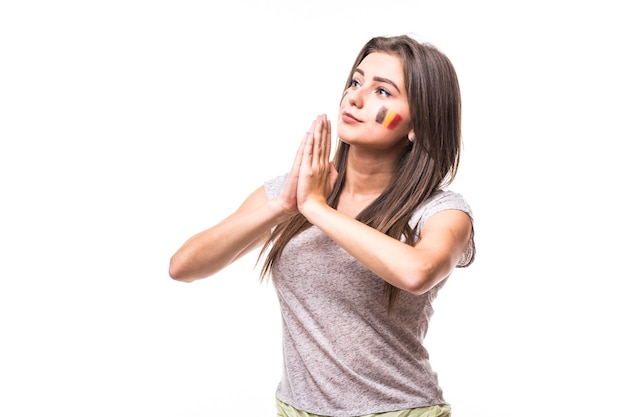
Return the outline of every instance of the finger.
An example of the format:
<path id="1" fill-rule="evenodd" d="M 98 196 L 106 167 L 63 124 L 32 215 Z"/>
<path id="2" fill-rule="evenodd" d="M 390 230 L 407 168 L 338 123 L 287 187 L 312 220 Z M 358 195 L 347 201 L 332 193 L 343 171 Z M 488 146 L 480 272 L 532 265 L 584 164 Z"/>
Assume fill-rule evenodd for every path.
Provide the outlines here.
<path id="1" fill-rule="evenodd" d="M 309 131 L 307 135 L 303 152 L 303 158 L 302 162 L 308 166 L 306 167 L 310 167 L 313 161 L 314 155 L 314 131 Z"/>
<path id="2" fill-rule="evenodd" d="M 320 116 L 317 116 L 316 123 L 314 132 L 313 155 L 312 165 L 316 167 L 319 166 L 321 158 L 321 153 L 320 155 L 321 150 L 322 132 L 323 124 Z"/>
<path id="3" fill-rule="evenodd" d="M 330 156 L 331 142 L 331 138 L 330 121 L 324 115 L 324 123 L 322 131 L 322 139 L 324 148 L 323 151 L 323 157 L 325 161 L 328 161 Z"/>
<path id="4" fill-rule="evenodd" d="M 338 177 L 338 171 L 337 171 L 333 162 L 329 162 L 329 185 L 331 190 L 332 190 L 336 181 Z"/>
<path id="5" fill-rule="evenodd" d="M 307 141 L 308 141 L 309 134 L 308 132 L 304 134 L 303 138 L 300 143 L 296 156 L 294 160 L 294 164 L 293 168 L 299 167 L 301 165 Z"/>
<path id="6" fill-rule="evenodd" d="M 309 133 L 307 132 L 303 137 L 300 143 L 290 171 L 288 181 L 291 180 L 297 181 L 302 163 L 305 148 L 307 139 L 308 139 Z"/>
<path id="7" fill-rule="evenodd" d="M 325 175 L 326 173 L 330 148 L 328 142 L 329 135 L 328 126 L 329 128 L 328 121 L 325 114 L 319 117 L 319 126 L 318 133 L 319 131 L 318 146 L 318 163 Z"/>

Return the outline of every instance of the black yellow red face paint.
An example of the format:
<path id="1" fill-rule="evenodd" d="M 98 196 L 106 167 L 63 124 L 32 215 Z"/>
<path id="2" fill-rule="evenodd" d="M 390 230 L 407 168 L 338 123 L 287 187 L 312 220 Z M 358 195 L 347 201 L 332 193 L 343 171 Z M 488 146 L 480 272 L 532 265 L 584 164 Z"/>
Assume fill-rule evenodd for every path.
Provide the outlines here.
<path id="1" fill-rule="evenodd" d="M 389 129 L 395 128 L 402 119 L 400 115 L 392 109 L 387 109 L 384 105 L 379 111 L 375 119 L 377 123 L 381 124 Z"/>

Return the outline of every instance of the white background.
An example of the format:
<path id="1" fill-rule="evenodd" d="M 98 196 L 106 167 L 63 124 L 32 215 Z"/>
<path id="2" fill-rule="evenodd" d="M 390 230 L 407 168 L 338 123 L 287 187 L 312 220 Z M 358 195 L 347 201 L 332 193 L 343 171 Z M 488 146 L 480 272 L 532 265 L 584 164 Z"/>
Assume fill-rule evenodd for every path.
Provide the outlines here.
<path id="1" fill-rule="evenodd" d="M 0 7 L 0 416 L 274 416 L 274 391 L 281 372 L 280 318 L 272 285 L 258 283 L 254 254 L 208 279 L 188 285 L 169 280 L 168 259 L 188 237 L 225 217 L 262 181 L 287 171 L 301 136 L 319 112 L 334 119 L 344 82 L 358 49 L 373 36 L 407 33 L 436 45 L 452 59 L 459 76 L 463 95 L 464 151 L 459 177 L 451 188 L 467 197 L 475 212 L 477 260 L 469 269 L 456 271 L 438 298 L 427 344 L 446 397 L 458 417 L 483 417 L 624 415 L 624 266 L 623 167 L 625 70 L 623 15 L 613 1 L 314 1 L 67 1 L 6 1 Z"/>

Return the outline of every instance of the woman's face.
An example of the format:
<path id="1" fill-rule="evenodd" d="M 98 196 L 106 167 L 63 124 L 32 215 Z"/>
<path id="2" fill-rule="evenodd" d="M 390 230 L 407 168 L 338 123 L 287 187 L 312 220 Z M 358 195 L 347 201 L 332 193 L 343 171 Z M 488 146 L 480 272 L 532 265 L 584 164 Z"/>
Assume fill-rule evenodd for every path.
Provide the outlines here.
<path id="1" fill-rule="evenodd" d="M 375 52 L 366 56 L 358 66 L 352 77 L 352 82 L 342 98 L 337 126 L 337 133 L 340 139 L 352 145 L 368 145 L 382 150 L 387 148 L 394 147 L 400 142 L 406 143 L 410 128 L 410 118 L 408 101 L 405 85 L 402 61 L 396 56 L 384 53 Z"/>

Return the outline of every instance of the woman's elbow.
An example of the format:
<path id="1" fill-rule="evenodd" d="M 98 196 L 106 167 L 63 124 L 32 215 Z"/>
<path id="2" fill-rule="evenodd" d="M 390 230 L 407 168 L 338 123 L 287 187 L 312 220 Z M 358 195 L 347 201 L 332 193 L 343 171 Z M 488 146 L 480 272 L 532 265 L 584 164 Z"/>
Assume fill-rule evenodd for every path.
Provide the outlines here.
<path id="1" fill-rule="evenodd" d="M 170 258 L 169 269 L 169 276 L 174 280 L 182 282 L 186 282 L 188 283 L 194 281 L 185 267 L 185 262 L 179 258 L 180 256 L 175 255 Z"/>
<path id="2" fill-rule="evenodd" d="M 434 264 L 432 265 L 422 265 L 418 268 L 413 270 L 405 276 L 409 277 L 405 282 L 405 290 L 415 295 L 422 295 L 427 292 L 449 275 L 449 271 Z"/>
<path id="3" fill-rule="evenodd" d="M 427 281 L 417 278 L 408 281 L 405 285 L 405 290 L 414 295 L 422 295 L 430 290 L 434 285 Z"/>

